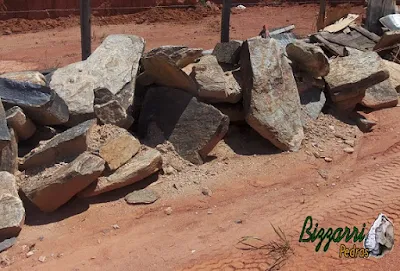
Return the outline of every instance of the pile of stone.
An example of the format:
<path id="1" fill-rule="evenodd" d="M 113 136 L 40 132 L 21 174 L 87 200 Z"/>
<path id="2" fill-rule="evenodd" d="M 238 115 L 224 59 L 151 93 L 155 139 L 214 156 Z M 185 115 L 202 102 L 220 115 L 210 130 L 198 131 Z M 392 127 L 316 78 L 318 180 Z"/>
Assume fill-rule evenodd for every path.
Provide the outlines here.
<path id="1" fill-rule="evenodd" d="M 163 46 L 145 53 L 145 41 L 140 37 L 124 35 L 110 35 L 86 61 L 72 64 L 44 75 L 38 72 L 25 72 L 0 75 L 0 180 L 0 244 L 11 244 L 19 232 L 24 221 L 25 211 L 18 192 L 22 194 L 43 212 L 53 212 L 75 197 L 91 197 L 133 184 L 163 170 L 163 155 L 159 150 L 160 144 L 168 144 L 185 161 L 201 166 L 206 160 L 208 155 L 228 131 L 230 123 L 237 122 L 247 124 L 282 151 L 298 151 L 305 136 L 303 129 L 305 123 L 317 119 L 326 103 L 349 115 L 358 103 L 373 109 L 397 105 L 397 95 L 386 63 L 375 53 L 352 50 L 350 56 L 330 60 L 318 45 L 297 40 L 284 48 L 273 38 L 264 39 L 260 37 L 217 44 L 212 52 L 184 46 Z"/>

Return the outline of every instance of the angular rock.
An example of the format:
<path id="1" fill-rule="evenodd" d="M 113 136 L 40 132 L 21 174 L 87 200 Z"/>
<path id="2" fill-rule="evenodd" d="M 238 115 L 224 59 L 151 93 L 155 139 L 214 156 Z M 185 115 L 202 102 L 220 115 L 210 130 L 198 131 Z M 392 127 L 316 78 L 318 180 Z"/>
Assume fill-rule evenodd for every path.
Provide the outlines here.
<path id="1" fill-rule="evenodd" d="M 18 168 L 18 146 L 17 142 L 18 140 L 15 132 L 13 128 L 10 128 L 10 133 L 11 139 L 9 143 L 0 151 L 0 171 L 4 172 L 5 171 L 14 174 L 17 172 Z"/>
<path id="2" fill-rule="evenodd" d="M 126 85 L 130 83 L 128 94 L 130 105 L 133 101 L 136 75 L 139 67 L 139 62 L 144 50 L 145 43 L 143 39 L 137 36 L 119 35 L 110 35 L 104 41 L 86 61 L 75 63 L 57 70 L 53 74 L 50 85 L 66 102 L 69 108 L 71 114 L 71 118 L 68 124 L 73 125 L 94 117 L 94 111 L 93 107 L 94 97 L 94 90 L 98 88 L 107 88 L 112 94 L 117 95 Z"/>
<path id="3" fill-rule="evenodd" d="M 166 55 L 178 68 L 182 68 L 190 64 L 195 62 L 200 56 L 202 56 L 203 49 L 199 48 L 189 48 L 185 46 L 162 46 L 152 50 L 146 54 L 146 57 L 149 57 L 157 55 Z"/>
<path id="4" fill-rule="evenodd" d="M 181 89 L 193 94 L 196 95 L 198 91 L 195 83 L 193 80 L 165 55 L 153 55 L 155 56 L 147 57 L 142 59 L 142 64 L 145 70 L 145 73 L 153 78 L 154 82 L 159 85 L 168 87 Z"/>
<path id="5" fill-rule="evenodd" d="M 126 110 L 123 108 L 119 102 L 115 100 L 112 100 L 103 104 L 99 104 L 94 106 L 94 111 L 96 116 L 102 124 L 111 124 L 128 129 L 132 125 L 134 121 L 133 117 L 127 114 Z"/>
<path id="6" fill-rule="evenodd" d="M 100 147 L 99 155 L 105 160 L 110 170 L 115 170 L 130 160 L 133 156 L 137 154 L 140 149 L 140 142 L 134 137 L 127 132 L 126 134 L 122 134 L 115 138 L 110 140 Z"/>
<path id="7" fill-rule="evenodd" d="M 222 102 L 237 103 L 242 98 L 241 89 L 239 84 L 231 72 L 225 74 L 222 68 L 219 64 L 215 56 L 203 56 L 198 63 L 194 64 L 193 70 L 191 75 L 194 80 L 197 84 L 199 88 L 199 98 L 207 102 L 214 103 Z"/>
<path id="8" fill-rule="evenodd" d="M 367 107 L 375 110 L 384 108 L 395 107 L 398 103 L 398 98 L 399 100 L 398 94 L 396 90 L 389 79 L 384 81 L 367 89 L 364 97 L 361 102 L 361 104 Z"/>
<path id="9" fill-rule="evenodd" d="M 233 40 L 225 43 L 218 43 L 215 47 L 212 53 L 216 57 L 218 62 L 222 63 L 231 64 L 238 64 L 240 59 L 240 55 L 241 47 L 243 43 L 242 41 Z"/>
<path id="10" fill-rule="evenodd" d="M 393 88 L 394 86 L 396 90 L 399 94 L 400 92 L 400 65 L 396 63 L 391 61 L 383 60 L 384 66 L 385 64 L 385 69 L 387 69 L 388 70 L 390 75 L 389 80 L 391 81 Z"/>
<path id="11" fill-rule="evenodd" d="M 66 103 L 53 91 L 49 87 L 23 82 L 14 81 L 7 79 L 0 79 L 0 96 L 5 107 L 9 108 L 13 106 L 17 106 L 21 107 L 29 118 L 39 124 L 46 125 L 57 125 L 66 123 L 69 118 L 69 112 Z"/>
<path id="12" fill-rule="evenodd" d="M 3 148 L 10 142 L 11 138 L 7 124 L 6 118 L 6 114 L 1 99 L 0 100 L 0 150 Z"/>
<path id="13" fill-rule="evenodd" d="M 8 249 L 14 245 L 16 243 L 17 239 L 18 238 L 14 237 L 12 238 L 6 239 L 2 242 L 0 242 L 0 253 Z M 1 263 L 1 259 L 0 261 Z"/>
<path id="14" fill-rule="evenodd" d="M 53 212 L 68 201 L 79 192 L 86 188 L 100 176 L 104 170 L 104 160 L 97 156 L 86 152 L 84 152 L 75 159 L 71 163 L 57 167 L 50 168 L 36 175 L 30 176 L 22 183 L 21 188 L 24 193 L 37 207 L 44 212 Z"/>
<path id="15" fill-rule="evenodd" d="M 158 171 L 162 168 L 162 161 L 161 154 L 157 150 L 151 149 L 142 150 L 123 166 L 119 168 L 112 174 L 106 177 L 100 177 L 97 182 L 95 182 L 80 193 L 79 196 L 84 197 L 89 197 L 101 194 L 110 191 L 133 184 L 149 176 Z"/>
<path id="16" fill-rule="evenodd" d="M 162 138 L 171 142 L 180 156 L 189 161 L 196 164 L 201 164 L 208 154 L 225 135 L 228 129 L 229 123 L 229 118 L 214 107 L 200 102 L 193 96 L 181 90 L 166 88 L 152 88 L 148 90 L 139 121 L 139 131 L 142 137 L 152 138 L 149 134 L 148 128 L 153 124 L 160 130 L 155 132 L 161 135 Z M 158 144 L 163 142 L 155 142 L 154 146 Z"/>
<path id="17" fill-rule="evenodd" d="M 21 108 L 17 106 L 10 108 L 6 113 L 7 117 L 6 117 L 8 125 L 13 128 L 17 135 L 19 140 L 26 140 L 33 136 L 36 131 L 36 127 L 32 121 L 26 116 Z"/>
<path id="18" fill-rule="evenodd" d="M 383 69 L 375 62 L 380 61 L 380 57 L 374 52 L 363 52 L 361 53 L 353 53 L 346 57 L 337 58 L 331 61 L 330 66 L 330 73 L 325 78 L 328 90 L 332 100 L 336 104 L 338 108 L 346 111 L 350 111 L 359 103 L 363 100 L 366 90 L 371 87 L 384 81 L 389 78 L 389 72 Z"/>
<path id="19" fill-rule="evenodd" d="M 125 197 L 126 202 L 130 204 L 149 204 L 153 203 L 159 199 L 160 197 L 157 193 L 150 189 L 144 189 L 136 191 L 135 191 L 129 194 Z"/>
<path id="20" fill-rule="evenodd" d="M 326 98 L 324 93 L 321 89 L 313 87 L 313 88 L 308 89 L 300 93 L 300 99 L 302 107 L 302 113 L 305 114 L 313 120 L 316 120 L 320 114 L 326 102 Z M 305 124 L 305 119 L 302 115 L 303 124 Z"/>
<path id="21" fill-rule="evenodd" d="M 34 167 L 39 167 L 50 164 L 53 164 L 57 162 L 57 160 L 71 157 L 75 157 L 82 153 L 86 151 L 88 146 L 86 138 L 89 131 L 96 123 L 96 120 L 89 120 L 87 121 L 67 130 L 64 132 L 55 136 L 44 144 L 33 150 L 23 158 L 23 164 L 19 166 L 23 169 L 28 169 Z"/>
<path id="22" fill-rule="evenodd" d="M 25 220 L 25 210 L 22 202 L 18 195 L 18 190 L 16 181 L 15 177 L 11 174 L 7 172 L 0 172 L 0 243 L 9 238 L 17 237 Z"/>
<path id="23" fill-rule="evenodd" d="M 329 65 L 329 61 L 327 57 L 321 48 L 315 45 L 307 43 L 303 41 L 298 40 L 293 43 L 291 43 L 286 47 L 286 51 L 289 58 L 297 68 L 301 70 L 309 73 L 316 78 L 328 75 L 330 69 Z"/>
<path id="24" fill-rule="evenodd" d="M 17 72 L 1 74 L 0 78 L 4 78 L 16 81 L 27 82 L 43 86 L 46 86 L 46 79 L 44 75 L 39 72 L 35 71 L 23 71 L 21 72 Z"/>
<path id="25" fill-rule="evenodd" d="M 300 100 L 295 80 L 290 66 L 283 54 L 282 50 L 274 39 L 265 39 L 258 37 L 246 41 L 243 45 L 241 59 L 241 69 L 244 81 L 243 84 L 243 93 L 244 107 L 247 123 L 262 136 L 270 141 L 277 147 L 283 150 L 297 151 L 299 149 L 304 136 L 303 128 L 301 118 L 301 109 Z"/>

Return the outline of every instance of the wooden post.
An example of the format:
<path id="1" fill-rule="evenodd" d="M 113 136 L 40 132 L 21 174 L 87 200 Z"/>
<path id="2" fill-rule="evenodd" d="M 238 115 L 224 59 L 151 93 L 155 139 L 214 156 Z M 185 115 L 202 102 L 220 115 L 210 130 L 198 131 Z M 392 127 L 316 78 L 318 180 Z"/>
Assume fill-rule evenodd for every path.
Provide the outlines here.
<path id="1" fill-rule="evenodd" d="M 325 26 L 326 7 L 326 0 L 320 0 L 320 9 L 318 18 L 317 23 L 317 31 L 318 31 L 324 28 Z"/>
<path id="2" fill-rule="evenodd" d="M 221 42 L 229 42 L 230 19 L 231 7 L 232 1 L 230 0 L 223 0 L 223 6 L 221 24 Z"/>
<path id="3" fill-rule="evenodd" d="M 80 8 L 81 30 L 81 38 L 82 56 L 82 60 L 85 60 L 90 56 L 91 52 L 91 1 L 89 0 L 80 0 Z"/>

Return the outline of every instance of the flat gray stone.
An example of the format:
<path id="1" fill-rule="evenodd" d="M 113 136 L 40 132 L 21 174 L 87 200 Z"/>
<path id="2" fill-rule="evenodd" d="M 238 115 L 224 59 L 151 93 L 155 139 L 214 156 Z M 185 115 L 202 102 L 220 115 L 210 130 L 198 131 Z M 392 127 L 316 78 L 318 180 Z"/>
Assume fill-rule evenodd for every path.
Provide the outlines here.
<path id="1" fill-rule="evenodd" d="M 14 130 L 18 136 L 18 140 L 26 140 L 33 136 L 34 135 L 36 131 L 36 127 L 34 123 L 26 116 L 21 108 L 17 106 L 10 108 L 6 113 L 7 117 L 6 117 L 8 125 L 14 129 Z"/>
<path id="2" fill-rule="evenodd" d="M 241 47 L 243 43 L 242 41 L 234 40 L 224 43 L 218 43 L 215 47 L 212 53 L 212 55 L 216 56 L 218 62 L 222 63 L 231 64 L 238 64 L 240 59 L 240 55 Z"/>
<path id="3" fill-rule="evenodd" d="M 67 202 L 78 193 L 87 187 L 101 175 L 105 168 L 105 161 L 99 157 L 88 152 L 84 152 L 75 159 L 71 163 L 46 169 L 38 174 L 33 176 L 29 176 L 26 180 L 21 183 L 21 188 L 24 193 L 38 208 L 44 212 L 52 212 L 54 211 Z"/>
<path id="4" fill-rule="evenodd" d="M 139 131 L 142 136 L 152 142 L 152 131 L 149 129 L 155 126 L 158 130 L 154 132 L 164 139 L 169 141 L 174 145 L 175 149 L 180 156 L 189 161 L 196 164 L 202 164 L 204 159 L 224 136 L 228 130 L 229 122 L 229 118 L 213 106 L 199 102 L 195 97 L 184 91 L 170 88 L 150 88 L 147 93 L 140 116 L 139 123 Z M 162 142 L 154 142 L 153 147 Z"/>
<path id="5" fill-rule="evenodd" d="M 139 66 L 139 62 L 142 56 L 145 45 L 144 39 L 136 36 L 122 35 L 110 35 L 104 41 L 93 53 L 86 61 L 75 63 L 59 69 L 54 72 L 49 86 L 56 91 L 67 103 L 71 115 L 70 126 L 94 117 L 94 111 L 93 107 L 94 101 L 94 90 L 98 88 L 107 88 L 112 94 L 116 95 L 130 83 L 127 100 L 132 104 L 134 95 L 135 81 Z"/>
<path id="6" fill-rule="evenodd" d="M 0 100 L 0 150 L 3 148 L 10 142 L 11 138 L 7 124 L 6 118 L 6 114 L 1 99 Z"/>
<path id="7" fill-rule="evenodd" d="M 18 148 L 17 137 L 15 132 L 13 128 L 10 128 L 10 133 L 11 139 L 9 143 L 0 151 L 0 171 L 5 171 L 14 174 L 18 171 Z"/>
<path id="8" fill-rule="evenodd" d="M 7 172 L 0 172 L 0 242 L 18 236 L 24 223 L 25 219 L 25 210 L 21 199 L 19 198 L 17 185 L 15 177 L 11 174 Z"/>
<path id="9" fill-rule="evenodd" d="M 46 125 L 57 125 L 66 123 L 69 118 L 69 113 L 68 108 L 64 100 L 48 87 L 34 84 L 26 82 L 22 82 L 5 79 L 0 78 L 0 96 L 5 107 L 9 108 L 13 106 L 17 106 L 21 107 L 29 118 L 39 124 Z"/>
<path id="10" fill-rule="evenodd" d="M 304 135 L 301 117 L 301 109 L 300 100 L 296 84 L 291 67 L 285 57 L 281 48 L 274 39 L 265 39 L 258 37 L 246 41 L 243 45 L 241 59 L 241 70 L 243 77 L 243 97 L 245 114 L 247 123 L 262 136 L 267 139 L 280 149 L 286 151 L 296 151 L 300 148 Z"/>
<path id="11" fill-rule="evenodd" d="M 198 63 L 194 64 L 191 76 L 197 84 L 199 89 L 199 98 L 205 102 L 216 103 L 223 102 L 232 103 L 236 103 L 240 101 L 242 97 L 241 88 L 239 84 L 234 76 L 232 72 L 225 73 L 222 68 L 219 64 L 216 57 L 211 55 L 202 57 Z"/>
<path id="12" fill-rule="evenodd" d="M 150 57 L 146 57 L 142 59 L 142 64 L 146 73 L 153 78 L 154 82 L 159 85 L 168 87 L 181 89 L 193 94 L 193 95 L 197 95 L 198 90 L 195 82 L 173 62 L 165 55 L 155 55 Z"/>
<path id="13" fill-rule="evenodd" d="M 150 189 L 146 188 L 141 190 L 135 191 L 129 194 L 125 197 L 126 202 L 130 204 L 150 204 L 156 202 L 160 197 L 156 192 Z"/>
<path id="14" fill-rule="evenodd" d="M 97 182 L 95 182 L 84 190 L 78 195 L 81 197 L 90 197 L 130 185 L 139 181 L 140 181 L 158 171 L 162 168 L 162 161 L 161 154 L 156 150 L 150 148 L 142 150 L 124 165 L 119 168 L 113 173 L 111 175 L 98 178 Z"/>
<path id="15" fill-rule="evenodd" d="M 296 41 L 287 45 L 286 50 L 288 57 L 297 68 L 308 73 L 317 78 L 319 77 L 328 75 L 330 69 L 329 65 L 329 61 L 327 57 L 321 48 L 315 45 L 304 42 L 305 41 L 296 40 Z"/>
<path id="16" fill-rule="evenodd" d="M 10 248 L 16 243 L 17 239 L 16 237 L 12 237 L 14 238 L 10 238 L 5 240 L 1 242 L 0 243 L 0 253 Z"/>
<path id="17" fill-rule="evenodd" d="M 311 87 L 311 88 L 304 91 L 300 93 L 300 97 L 302 108 L 302 113 L 305 114 L 313 120 L 316 120 L 320 114 L 326 102 L 326 98 L 324 92 L 320 89 L 315 87 Z M 305 122 L 305 118 L 302 118 L 303 124 L 304 126 Z"/>
<path id="18" fill-rule="evenodd" d="M 96 120 L 89 120 L 74 127 L 69 129 L 62 133 L 57 135 L 50 140 L 46 142 L 42 145 L 33 150 L 23 158 L 23 163 L 19 166 L 23 169 L 28 169 L 34 167 L 41 167 L 47 165 L 56 163 L 57 160 L 66 158 L 75 157 L 82 153 L 86 151 L 88 146 L 86 138 L 89 131 L 96 123 Z"/>

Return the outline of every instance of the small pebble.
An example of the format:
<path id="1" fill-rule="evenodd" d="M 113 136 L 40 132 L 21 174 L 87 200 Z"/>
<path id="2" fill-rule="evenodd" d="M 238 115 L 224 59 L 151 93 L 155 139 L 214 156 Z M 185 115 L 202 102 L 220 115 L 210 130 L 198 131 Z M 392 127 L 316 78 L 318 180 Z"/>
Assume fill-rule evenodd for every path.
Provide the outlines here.
<path id="1" fill-rule="evenodd" d="M 119 226 L 119 225 L 116 224 L 111 227 L 116 230 L 121 228 Z"/>
<path id="2" fill-rule="evenodd" d="M 240 220 L 237 220 L 233 221 L 237 224 L 242 224 L 243 222 L 243 221 L 239 219 Z"/>
<path id="3" fill-rule="evenodd" d="M 354 148 L 350 147 L 346 148 L 345 147 L 344 152 L 345 152 L 349 154 L 355 153 L 353 152 L 355 151 Z"/>
<path id="4" fill-rule="evenodd" d="M 164 210 L 165 214 L 170 215 L 172 214 L 173 210 L 171 207 L 169 207 Z"/>
<path id="5" fill-rule="evenodd" d="M 207 187 L 203 187 L 202 190 L 202 194 L 206 196 L 211 196 L 212 195 L 212 191 Z"/>
<path id="6" fill-rule="evenodd" d="M 46 261 L 46 256 L 40 256 L 38 260 L 43 263 Z"/>
<path id="7" fill-rule="evenodd" d="M 209 215 L 210 215 L 214 213 L 210 210 L 206 213 Z"/>
<path id="8" fill-rule="evenodd" d="M 334 160 L 332 158 L 326 157 L 323 159 L 327 162 L 331 162 Z"/>
<path id="9" fill-rule="evenodd" d="M 28 258 L 34 255 L 34 251 L 29 251 L 26 255 L 27 259 Z"/>
<path id="10" fill-rule="evenodd" d="M 345 142 L 344 143 L 352 147 L 355 147 L 355 141 L 353 140 L 345 140 Z"/>

